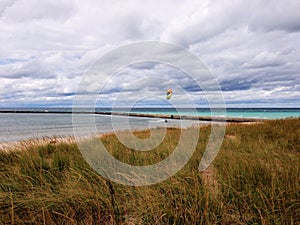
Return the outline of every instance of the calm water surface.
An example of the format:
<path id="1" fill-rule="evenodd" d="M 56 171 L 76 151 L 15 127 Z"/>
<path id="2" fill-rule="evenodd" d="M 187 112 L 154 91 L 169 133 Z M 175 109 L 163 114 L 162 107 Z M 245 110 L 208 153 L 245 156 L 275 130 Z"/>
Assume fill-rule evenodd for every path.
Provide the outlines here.
<path id="1" fill-rule="evenodd" d="M 174 127 L 186 127 L 201 123 L 207 123 L 207 122 L 168 120 L 168 123 L 159 118 L 121 117 L 114 116 L 114 124 L 112 124 L 112 117 L 103 115 L 95 115 L 93 124 L 84 120 L 84 122 L 80 124 L 74 124 L 72 121 L 72 114 L 50 113 L 46 113 L 51 111 L 60 112 L 71 112 L 72 108 L 45 108 L 13 109 L 0 109 L 1 113 L 0 114 L 0 142 L 6 142 L 15 141 L 32 138 L 37 138 L 45 136 L 73 136 L 73 126 L 79 126 L 81 131 L 82 135 L 88 135 L 92 133 L 91 127 L 95 124 L 96 133 L 104 133 L 111 132 L 115 130 L 138 129 L 142 129 L 165 126 Z M 236 117 L 244 117 L 274 119 L 300 116 L 300 109 L 270 109 L 227 109 L 225 115 L 221 111 L 219 116 Z M 176 109 L 164 108 L 140 108 L 131 110 L 121 109 L 119 111 L 129 111 L 139 113 L 166 114 L 177 114 Z M 179 114 L 192 115 L 197 115 L 210 116 L 211 114 L 209 109 L 199 109 L 193 112 L 188 109 L 182 109 Z M 40 111 L 45 113 L 3 113 L 3 111 L 7 111 L 10 110 L 19 110 Z M 108 108 L 103 109 L 96 109 L 96 111 L 112 111 Z"/>

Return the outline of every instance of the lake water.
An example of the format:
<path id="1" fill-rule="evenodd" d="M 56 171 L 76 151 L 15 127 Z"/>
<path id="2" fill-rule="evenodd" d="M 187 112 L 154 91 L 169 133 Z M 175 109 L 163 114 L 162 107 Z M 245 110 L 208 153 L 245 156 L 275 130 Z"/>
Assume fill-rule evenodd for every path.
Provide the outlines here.
<path id="1" fill-rule="evenodd" d="M 22 140 L 32 138 L 39 138 L 45 136 L 73 136 L 73 126 L 79 126 L 83 136 L 92 133 L 91 128 L 93 124 L 88 123 L 75 124 L 72 120 L 71 108 L 30 108 L 14 109 L 11 108 L 7 109 L 0 109 L 0 142 L 8 142 Z M 142 129 L 164 126 L 173 127 L 185 127 L 208 122 L 169 120 L 167 124 L 163 119 L 157 118 L 126 117 L 118 116 L 93 115 L 95 127 L 98 133 L 105 133 L 115 131 L 113 130 Z M 219 116 L 236 117 L 265 118 L 270 119 L 274 119 L 300 116 L 300 109 L 227 109 L 224 116 L 221 110 Z M 130 109 L 131 112 L 141 113 L 162 114 L 175 114 L 179 113 L 175 109 L 165 108 L 139 108 L 137 109 Z M 198 109 L 195 113 L 188 109 L 182 109 L 179 114 L 210 116 L 211 114 L 209 109 Z M 44 112 L 42 113 L 12 113 L 7 111 L 20 111 L 18 110 L 37 111 Z M 96 111 L 112 111 L 108 108 L 103 109 L 96 109 Z M 62 113 L 46 113 L 51 112 L 70 112 L 66 114 Z M 119 111 L 130 111 L 126 109 L 119 109 Z M 112 125 L 112 117 L 114 122 Z M 89 117 L 92 115 L 85 115 Z"/>

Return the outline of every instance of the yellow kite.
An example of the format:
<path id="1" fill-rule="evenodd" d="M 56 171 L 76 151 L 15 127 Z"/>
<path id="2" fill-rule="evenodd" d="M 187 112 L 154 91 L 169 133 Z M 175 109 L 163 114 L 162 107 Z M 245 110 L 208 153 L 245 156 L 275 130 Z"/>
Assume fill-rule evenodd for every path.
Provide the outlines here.
<path id="1" fill-rule="evenodd" d="M 168 89 L 166 95 L 167 93 L 166 98 L 168 100 L 170 100 L 172 96 L 172 92 L 173 94 L 172 89 Z"/>

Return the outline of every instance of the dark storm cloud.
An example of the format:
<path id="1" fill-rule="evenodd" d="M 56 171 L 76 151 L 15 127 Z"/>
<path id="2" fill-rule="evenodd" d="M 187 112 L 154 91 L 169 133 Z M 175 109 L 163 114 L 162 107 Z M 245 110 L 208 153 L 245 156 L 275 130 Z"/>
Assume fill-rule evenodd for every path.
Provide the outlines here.
<path id="1" fill-rule="evenodd" d="M 225 80 L 220 83 L 222 92 L 223 91 L 227 91 L 242 90 L 249 90 L 251 86 L 256 82 L 254 81 L 246 81 L 237 79 L 235 80 Z"/>
<path id="2" fill-rule="evenodd" d="M 155 69 L 156 64 L 160 64 L 159 63 L 153 62 L 136 62 L 138 63 L 131 64 L 129 67 L 136 70 L 151 70 Z"/>

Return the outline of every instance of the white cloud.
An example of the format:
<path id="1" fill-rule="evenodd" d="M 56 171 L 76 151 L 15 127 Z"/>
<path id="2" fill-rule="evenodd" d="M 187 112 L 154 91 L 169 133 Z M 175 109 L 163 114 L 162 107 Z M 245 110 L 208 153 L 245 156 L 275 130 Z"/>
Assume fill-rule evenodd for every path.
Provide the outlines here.
<path id="1" fill-rule="evenodd" d="M 31 0 L 1 0 L 0 5 L 0 50 L 1 106 L 12 105 L 16 102 L 27 105 L 31 102 L 47 104 L 47 99 L 52 103 L 62 104 L 71 103 L 72 95 L 76 90 L 82 76 L 89 66 L 104 54 L 121 45 L 135 41 L 150 40 L 161 40 L 175 43 L 186 47 L 202 58 L 216 76 L 224 91 L 225 96 L 229 95 L 235 102 L 250 101 L 273 101 L 279 104 L 287 102 L 296 103 L 299 96 L 300 46 L 300 17 L 298 12 L 300 2 L 296 0 L 270 2 L 259 0 L 249 2 L 241 1 L 199 1 L 195 0 L 173 1 L 97 1 L 89 0 L 85 1 Z M 123 77 L 116 77 L 106 90 L 118 90 L 126 88 L 128 96 L 134 90 L 148 93 L 142 80 L 130 86 L 130 82 L 142 76 L 157 76 L 160 72 L 163 79 L 179 83 L 187 90 L 192 90 L 191 81 L 177 73 L 159 65 L 148 69 L 136 67 L 123 70 Z M 164 89 L 168 82 L 154 82 L 147 81 L 148 86 Z M 128 73 L 132 78 L 125 78 Z"/>
<path id="2" fill-rule="evenodd" d="M 61 0 L 45 0 L 41 1 L 37 0 L 18 0 L 11 4 L 10 7 L 6 7 L 3 11 L 4 11 L 4 15 L 3 15 L 6 19 L 10 21 L 19 23 L 23 23 L 27 21 L 38 20 L 47 20 L 47 19 L 59 21 L 64 21 L 70 18 L 74 11 L 74 6 L 73 1 L 69 0 L 59 1 Z"/>

